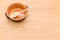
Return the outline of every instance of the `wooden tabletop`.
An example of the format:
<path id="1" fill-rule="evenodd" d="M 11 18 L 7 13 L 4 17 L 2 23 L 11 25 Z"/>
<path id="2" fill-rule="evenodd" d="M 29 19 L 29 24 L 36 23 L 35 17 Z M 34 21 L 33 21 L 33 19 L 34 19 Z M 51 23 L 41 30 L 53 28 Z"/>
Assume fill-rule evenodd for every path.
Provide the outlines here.
<path id="1" fill-rule="evenodd" d="M 5 0 L 0 0 L 0 40 L 60 40 L 60 0 L 7 0 L 3 1 Z M 13 22 L 6 18 L 5 13 L 7 8 L 12 4 L 14 3 L 22 3 L 26 5 L 28 5 L 28 7 L 31 7 L 35 5 L 35 8 L 32 9 L 28 11 L 28 14 L 25 20 L 19 23 L 17 23 Z"/>

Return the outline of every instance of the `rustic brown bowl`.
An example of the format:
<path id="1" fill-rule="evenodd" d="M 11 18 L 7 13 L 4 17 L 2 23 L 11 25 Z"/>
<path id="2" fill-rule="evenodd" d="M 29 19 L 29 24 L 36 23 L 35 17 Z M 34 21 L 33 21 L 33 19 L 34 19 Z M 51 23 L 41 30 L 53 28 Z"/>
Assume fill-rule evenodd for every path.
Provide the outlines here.
<path id="1" fill-rule="evenodd" d="M 7 8 L 7 10 L 5 14 L 7 18 L 15 22 L 19 22 L 24 20 L 27 15 L 27 11 L 21 12 L 25 15 L 23 16 L 25 17 L 21 18 L 17 16 L 13 19 L 12 19 L 9 17 L 11 12 L 20 11 L 24 10 L 29 7 L 26 6 L 28 5 L 24 5 L 20 3 L 15 3 L 11 5 Z"/>

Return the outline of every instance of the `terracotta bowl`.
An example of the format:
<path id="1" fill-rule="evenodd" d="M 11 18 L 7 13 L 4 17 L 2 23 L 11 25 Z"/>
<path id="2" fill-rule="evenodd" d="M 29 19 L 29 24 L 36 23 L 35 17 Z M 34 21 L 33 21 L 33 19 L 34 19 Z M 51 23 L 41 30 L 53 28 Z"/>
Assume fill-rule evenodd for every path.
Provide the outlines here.
<path id="1" fill-rule="evenodd" d="M 21 17 L 17 16 L 14 18 L 13 19 L 9 17 L 12 12 L 19 12 L 26 9 L 27 8 L 29 8 L 27 6 L 20 3 L 15 3 L 11 5 L 7 8 L 7 10 L 5 14 L 7 18 L 15 22 L 23 21 L 25 18 L 27 14 L 27 11 L 22 12 L 22 14 L 23 14 L 25 15 Z"/>

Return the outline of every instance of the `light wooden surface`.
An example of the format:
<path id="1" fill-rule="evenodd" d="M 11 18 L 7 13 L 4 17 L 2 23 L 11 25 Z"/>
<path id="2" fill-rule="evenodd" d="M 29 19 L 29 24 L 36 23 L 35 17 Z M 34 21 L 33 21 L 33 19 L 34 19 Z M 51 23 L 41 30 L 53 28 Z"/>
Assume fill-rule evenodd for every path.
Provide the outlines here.
<path id="1" fill-rule="evenodd" d="M 60 0 L 0 0 L 0 40 L 60 40 Z M 5 17 L 5 13 L 8 6 L 9 6 L 13 3 L 17 3 L 15 2 L 20 3 L 26 4 L 30 7 L 36 5 L 36 7 L 30 10 L 29 10 L 27 18 L 22 22 L 19 23 L 15 23 L 9 20 Z"/>

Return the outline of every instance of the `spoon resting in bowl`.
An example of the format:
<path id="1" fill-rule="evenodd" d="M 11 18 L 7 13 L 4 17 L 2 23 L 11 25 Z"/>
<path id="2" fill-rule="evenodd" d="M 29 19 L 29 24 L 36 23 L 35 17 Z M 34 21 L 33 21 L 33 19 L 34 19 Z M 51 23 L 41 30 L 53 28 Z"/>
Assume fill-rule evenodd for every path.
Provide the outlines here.
<path id="1" fill-rule="evenodd" d="M 12 12 L 9 17 L 11 18 L 15 18 L 16 16 L 23 17 L 25 15 L 21 12 L 24 12 L 33 8 L 35 7 L 31 7 L 29 8 L 28 8 L 19 12 Z"/>

